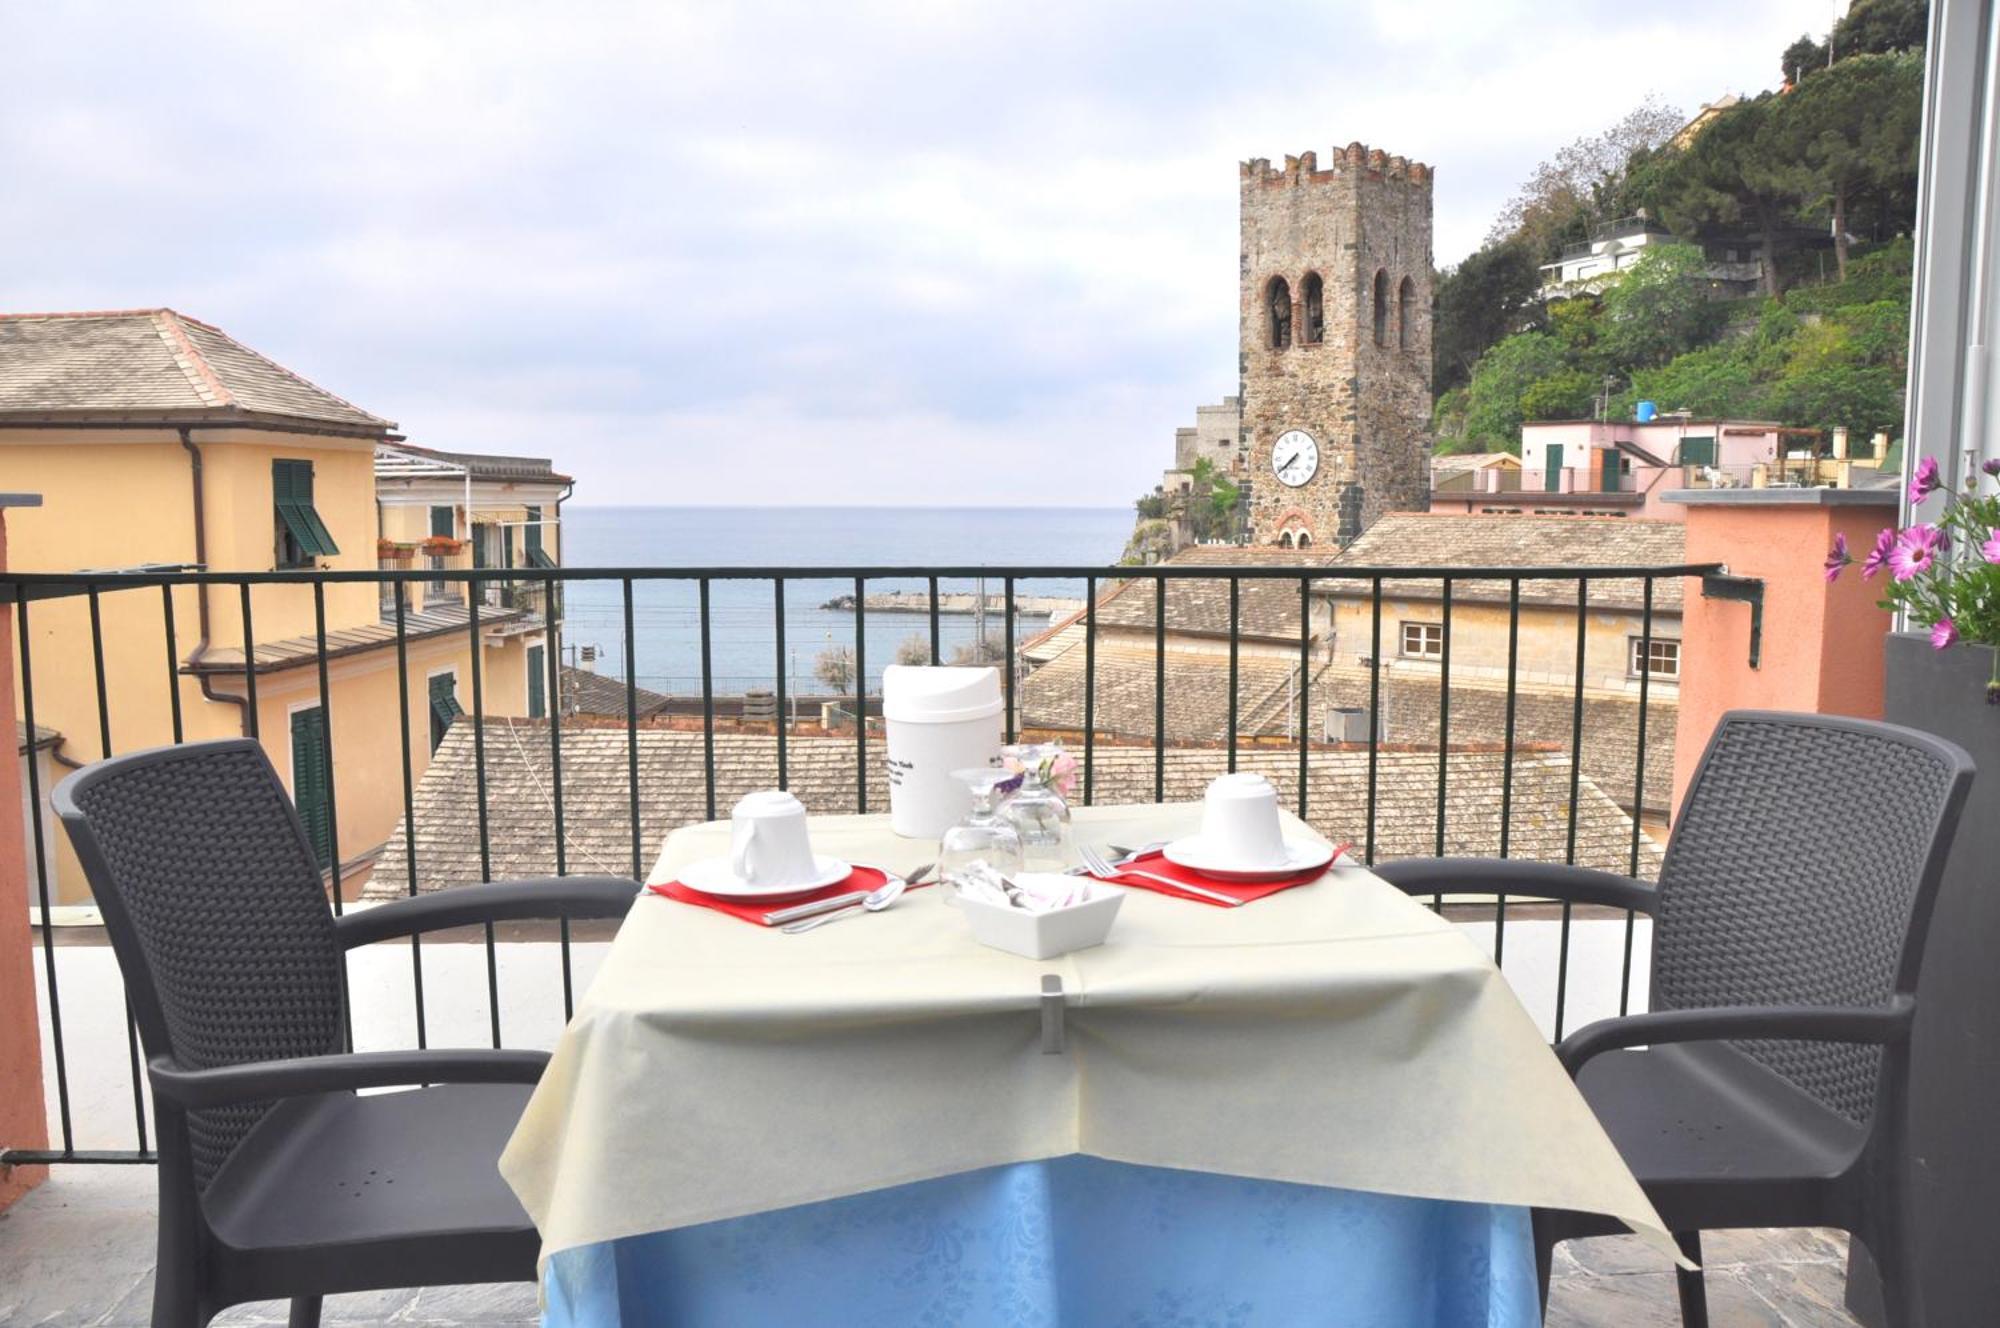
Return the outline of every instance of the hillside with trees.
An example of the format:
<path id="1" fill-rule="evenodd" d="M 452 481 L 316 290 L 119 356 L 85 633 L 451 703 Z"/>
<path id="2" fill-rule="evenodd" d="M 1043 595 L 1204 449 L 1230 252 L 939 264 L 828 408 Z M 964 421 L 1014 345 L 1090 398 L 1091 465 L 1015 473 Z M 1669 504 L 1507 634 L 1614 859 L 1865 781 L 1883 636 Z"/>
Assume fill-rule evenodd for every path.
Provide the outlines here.
<path id="1" fill-rule="evenodd" d="M 1843 425 L 1859 437 L 1900 428 L 1906 362 L 1926 8 L 1922 0 L 1860 0 L 1823 41 L 1805 36 L 1783 51 L 1784 88 L 1705 111 L 1706 121 L 1690 124 L 1680 112 L 1649 101 L 1601 133 L 1577 140 L 1538 168 L 1502 213 L 1482 248 L 1439 277 L 1434 344 L 1438 450 L 1518 452 L 1523 420 L 1625 417 L 1640 398 L 1699 416 L 1765 419 L 1825 431 Z M 1544 297 L 1545 267 L 1614 224 L 1636 220 L 1672 232 L 1615 275 Z M 1754 255 L 1756 291 L 1720 299 L 1722 268 L 1745 270 Z"/>

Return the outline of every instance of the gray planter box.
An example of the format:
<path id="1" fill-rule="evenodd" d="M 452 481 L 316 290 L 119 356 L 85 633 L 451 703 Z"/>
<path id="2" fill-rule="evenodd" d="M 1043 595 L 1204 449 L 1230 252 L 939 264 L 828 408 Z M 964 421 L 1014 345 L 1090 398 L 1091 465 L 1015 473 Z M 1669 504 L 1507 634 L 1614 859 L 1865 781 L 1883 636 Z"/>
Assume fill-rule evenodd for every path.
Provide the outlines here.
<path id="1" fill-rule="evenodd" d="M 1935 652 L 1924 635 L 1903 632 L 1887 638 L 1885 719 L 1947 738 L 1968 750 L 1978 767 L 1932 921 L 1920 982 L 1919 1013 L 1913 1044 L 1913 1199 L 1926 1317 L 1936 1325 L 1991 1322 L 2000 1304 L 2000 1228 L 1992 1208 L 2000 1199 L 2000 935 L 2000 707 L 1986 704 L 1986 687 L 1993 670 L 1993 648 L 1966 644 Z M 1869 1279 L 1864 1272 L 1850 1283 L 1850 1297 L 1865 1302 Z"/>

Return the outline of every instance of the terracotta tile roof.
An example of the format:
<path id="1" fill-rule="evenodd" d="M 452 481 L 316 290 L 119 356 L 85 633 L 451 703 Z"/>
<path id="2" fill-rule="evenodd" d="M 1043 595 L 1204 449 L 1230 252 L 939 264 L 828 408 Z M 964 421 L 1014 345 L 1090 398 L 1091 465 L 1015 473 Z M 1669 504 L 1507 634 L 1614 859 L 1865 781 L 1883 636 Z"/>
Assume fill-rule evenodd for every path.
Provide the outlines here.
<path id="1" fill-rule="evenodd" d="M 625 718 L 627 714 L 627 687 L 623 679 L 565 665 L 560 671 L 565 713 Z M 631 697 L 639 718 L 649 717 L 670 704 L 670 697 L 636 686 Z"/>
<path id="2" fill-rule="evenodd" d="M 254 649 L 257 673 L 261 674 L 316 662 L 318 647 L 316 634 L 258 642 Z M 326 642 L 328 659 L 393 646 L 397 635 L 393 620 L 327 631 Z M 405 615 L 405 635 L 407 642 L 469 629 L 469 613 L 462 604 L 440 607 Z M 242 673 L 243 667 L 241 646 L 215 646 L 206 652 L 199 663 L 185 670 L 190 673 Z M 517 624 L 530 615 L 516 609 L 482 606 L 480 613 L 481 630 Z"/>
<path id="3" fill-rule="evenodd" d="M 1156 655 L 1150 640 L 1138 641 L 1125 633 L 1099 639 L 1095 657 L 1096 696 L 1091 722 L 1099 733 L 1146 739 L 1154 735 Z M 1177 649 L 1170 643 L 1165 655 L 1166 732 L 1171 741 L 1224 741 L 1228 734 L 1228 657 L 1226 652 Z M 1298 676 L 1298 661 L 1264 653 L 1238 653 L 1238 736 L 1275 736 L 1294 732 L 1291 704 Z M 1087 652 L 1079 641 L 1020 681 L 1020 722 L 1025 727 L 1082 731 Z"/>
<path id="4" fill-rule="evenodd" d="M 569 484 L 574 482 L 571 476 L 553 471 L 551 459 L 515 455 L 456 452 L 417 446 L 406 442 L 397 442 L 378 453 L 378 463 L 400 454 L 465 468 L 473 479 Z"/>
<path id="5" fill-rule="evenodd" d="M 1260 578 L 1240 581 L 1237 626 L 1240 635 L 1296 642 L 1299 628 L 1299 594 L 1297 581 Z M 1218 577 L 1168 579 L 1166 595 L 1166 624 L 1169 631 L 1226 637 L 1230 634 L 1229 579 Z M 1170 566 L 1234 566 L 1321 567 L 1331 565 L 1338 555 L 1329 551 L 1281 549 L 1269 546 L 1208 545 L 1186 548 L 1167 561 Z M 1153 629 L 1155 625 L 1155 582 L 1136 578 L 1100 595 L 1097 610 L 1099 624 Z"/>
<path id="6" fill-rule="evenodd" d="M 1334 566 L 1417 567 L 1595 566 L 1648 567 L 1679 565 L 1685 562 L 1685 526 L 1681 522 L 1634 518 L 1556 517 L 1392 513 L 1385 515 L 1338 555 Z M 1594 605 L 1640 607 L 1644 584 L 1635 578 L 1592 582 L 1589 601 Z M 1573 580 L 1523 581 L 1522 596 L 1526 602 L 1574 604 L 1577 591 Z M 1462 581 L 1454 584 L 1454 598 L 1506 600 L 1509 588 L 1505 581 Z M 1441 582 L 1434 580 L 1384 582 L 1385 592 L 1404 598 L 1442 598 Z M 1655 608 L 1680 611 L 1683 578 L 1672 577 L 1655 581 Z M 1319 582 L 1326 592 L 1343 596 L 1369 594 L 1368 588 L 1356 582 Z"/>
<path id="7" fill-rule="evenodd" d="M 77 313 L 0 314 L 0 423 L 60 420 L 181 423 L 261 420 L 308 423 L 347 433 L 378 435 L 394 430 L 394 423 L 363 410 L 254 351 L 212 326 L 165 308 Z"/>
<path id="8" fill-rule="evenodd" d="M 1492 465 L 1506 466 L 1510 463 L 1518 467 L 1520 463 L 1518 457 L 1511 453 L 1499 452 L 1484 452 L 1480 453 L 1458 453 L 1441 455 L 1433 458 L 1431 465 L 1434 472 L 1451 472 L 1480 469 Z"/>
<path id="9" fill-rule="evenodd" d="M 536 875 L 554 870 L 554 832 L 547 728 L 536 721 L 488 719 L 485 740 L 490 853 L 495 878 Z M 565 728 L 561 738 L 567 860 L 571 872 L 631 872 L 627 732 L 619 728 Z M 478 809 L 471 721 L 453 723 L 415 793 L 418 885 L 423 892 L 479 880 Z M 641 871 L 649 868 L 669 830 L 706 818 L 701 734 L 661 729 L 639 730 Z M 1434 750 L 1381 752 L 1377 774 L 1377 847 L 1379 858 L 1428 855 L 1435 848 L 1438 757 Z M 1513 764 L 1510 852 L 1524 858 L 1563 861 L 1567 839 L 1571 777 L 1564 753 L 1517 752 Z M 1492 854 L 1498 845 L 1500 791 L 1506 762 L 1499 752 L 1453 752 L 1447 761 L 1446 850 L 1454 854 Z M 1367 752 L 1353 749 L 1315 749 L 1310 755 L 1310 821 L 1323 835 L 1366 842 Z M 815 812 L 852 811 L 855 803 L 853 740 L 797 737 L 789 743 L 789 786 Z M 1620 872 L 1629 868 L 1632 823 L 1587 777 L 1579 782 L 1577 862 Z M 744 792 L 776 785 L 775 740 L 767 735 L 717 733 L 716 804 L 720 815 Z M 1155 756 L 1149 747 L 1100 747 L 1095 754 L 1095 800 L 1102 803 L 1152 801 Z M 1193 802 L 1227 763 L 1223 750 L 1174 748 L 1165 753 L 1165 797 Z M 377 862 L 366 897 L 386 899 L 406 892 L 409 868 L 404 828 L 399 826 Z M 1291 749 L 1241 751 L 1238 767 L 1266 773 L 1289 802 L 1297 797 L 1297 753 Z M 887 809 L 881 743 L 870 743 L 870 807 Z M 1656 874 L 1659 852 L 1642 842 L 1641 872 Z"/>

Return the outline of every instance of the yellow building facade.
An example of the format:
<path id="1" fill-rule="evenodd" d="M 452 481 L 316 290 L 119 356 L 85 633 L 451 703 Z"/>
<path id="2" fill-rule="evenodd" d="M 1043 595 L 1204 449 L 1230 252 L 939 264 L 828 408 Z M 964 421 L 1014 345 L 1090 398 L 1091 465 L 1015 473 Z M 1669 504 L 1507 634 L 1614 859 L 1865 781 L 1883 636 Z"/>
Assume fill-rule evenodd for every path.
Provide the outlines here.
<path id="1" fill-rule="evenodd" d="M 9 571 L 52 572 L 160 569 L 299 574 L 298 583 L 129 588 L 31 601 L 15 676 L 17 705 L 31 684 L 35 724 L 62 735 L 53 756 L 60 767 L 175 741 L 254 735 L 293 794 L 323 862 L 351 899 L 402 813 L 404 762 L 417 780 L 452 709 L 472 710 L 475 666 L 487 714 L 530 713 L 529 661 L 546 665 L 547 621 L 520 608 L 483 604 L 475 636 L 462 582 L 412 588 L 399 653 L 392 600 L 373 582 L 318 582 L 312 573 L 399 566 L 380 557 L 388 522 L 377 491 L 378 452 L 396 441 L 393 423 L 346 403 L 206 325 L 164 309 L 115 314 L 0 316 L 0 489 L 40 493 L 43 503 L 10 521 Z M 89 894 L 67 843 L 60 835 L 49 884 L 52 904 L 86 904 Z M 559 476 L 534 491 L 563 493 Z"/>

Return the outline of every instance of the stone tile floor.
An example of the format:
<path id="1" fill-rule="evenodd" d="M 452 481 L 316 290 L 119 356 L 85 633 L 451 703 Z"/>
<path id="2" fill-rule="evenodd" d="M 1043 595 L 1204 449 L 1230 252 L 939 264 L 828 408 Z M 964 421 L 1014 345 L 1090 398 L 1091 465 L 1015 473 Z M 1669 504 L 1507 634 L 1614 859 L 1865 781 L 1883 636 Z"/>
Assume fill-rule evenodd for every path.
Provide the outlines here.
<path id="1" fill-rule="evenodd" d="M 153 1256 L 153 1176 L 149 1167 L 67 1167 L 0 1217 L 0 1325 L 42 1328 L 135 1328 L 148 1322 Z M 1845 1240 L 1839 1233 L 1748 1231 L 1706 1235 L 1710 1318 L 1716 1328 L 1842 1328 L 1855 1322 L 1841 1310 Z M 1673 1273 L 1650 1251 L 1623 1237 L 1570 1243 L 1560 1252 L 1547 1322 L 1565 1328 L 1648 1328 L 1679 1323 Z M 325 1305 L 325 1323 L 409 1325 L 418 1328 L 536 1324 L 535 1290 L 528 1285 L 493 1285 L 332 1297 Z M 240 1306 L 217 1318 L 216 1325 L 283 1324 L 282 1303 Z"/>

